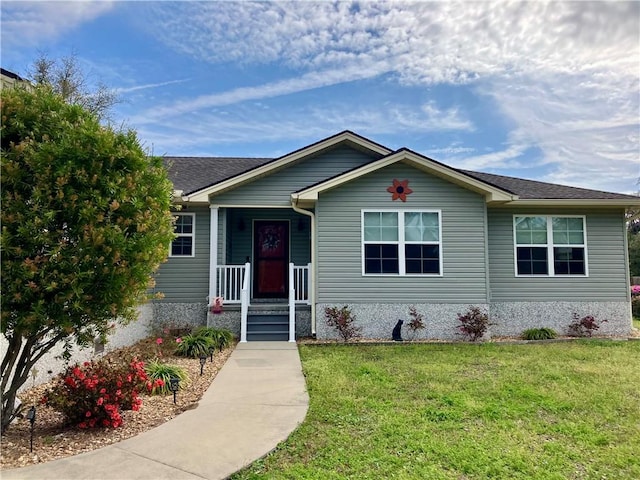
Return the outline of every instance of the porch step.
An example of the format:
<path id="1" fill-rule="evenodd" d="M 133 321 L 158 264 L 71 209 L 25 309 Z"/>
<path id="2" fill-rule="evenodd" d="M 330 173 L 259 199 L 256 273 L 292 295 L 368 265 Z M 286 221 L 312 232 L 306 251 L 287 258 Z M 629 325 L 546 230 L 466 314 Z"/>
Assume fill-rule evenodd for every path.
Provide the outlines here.
<path id="1" fill-rule="evenodd" d="M 249 314 L 247 318 L 247 341 L 287 341 L 289 336 L 289 322 L 288 315 L 270 314 Z"/>

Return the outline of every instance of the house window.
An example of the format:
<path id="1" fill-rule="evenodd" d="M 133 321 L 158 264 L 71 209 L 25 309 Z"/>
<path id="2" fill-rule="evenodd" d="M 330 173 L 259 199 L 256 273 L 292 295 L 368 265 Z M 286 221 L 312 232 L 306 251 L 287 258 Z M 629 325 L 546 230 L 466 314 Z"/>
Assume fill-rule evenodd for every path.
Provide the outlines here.
<path id="1" fill-rule="evenodd" d="M 362 211 L 363 275 L 441 275 L 441 268 L 440 211 Z"/>
<path id="2" fill-rule="evenodd" d="M 530 216 L 526 217 L 514 216 L 514 223 L 516 275 L 524 276 L 534 276 L 538 275 L 551 276 L 572 275 L 587 276 L 587 265 L 585 223 L 584 216 Z"/>
<path id="3" fill-rule="evenodd" d="M 172 241 L 170 253 L 171 257 L 184 256 L 194 257 L 195 218 L 195 214 L 191 213 L 180 213 L 175 215 L 176 218 L 174 226 L 174 233 L 178 236 Z"/>

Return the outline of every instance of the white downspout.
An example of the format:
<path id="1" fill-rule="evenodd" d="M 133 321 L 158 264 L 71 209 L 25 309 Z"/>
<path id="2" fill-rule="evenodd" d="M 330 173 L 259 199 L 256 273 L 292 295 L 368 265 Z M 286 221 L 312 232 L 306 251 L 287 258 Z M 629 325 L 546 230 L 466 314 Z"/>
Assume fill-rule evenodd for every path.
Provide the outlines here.
<path id="1" fill-rule="evenodd" d="M 312 335 L 316 336 L 316 318 L 315 314 L 316 310 L 316 253 L 315 243 L 316 245 L 316 225 L 314 212 L 302 209 L 297 206 L 297 199 L 292 197 L 292 206 L 293 210 L 299 213 L 310 217 L 311 233 L 311 246 L 310 248 L 311 264 L 309 271 L 310 280 L 312 287 L 310 290 L 311 318 L 311 325 Z"/>

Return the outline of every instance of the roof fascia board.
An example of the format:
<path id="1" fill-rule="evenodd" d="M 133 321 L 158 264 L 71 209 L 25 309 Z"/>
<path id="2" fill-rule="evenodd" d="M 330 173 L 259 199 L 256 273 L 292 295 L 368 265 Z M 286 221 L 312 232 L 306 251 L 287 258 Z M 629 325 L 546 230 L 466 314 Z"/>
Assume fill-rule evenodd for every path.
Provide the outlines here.
<path id="1" fill-rule="evenodd" d="M 309 156 L 345 141 L 349 141 L 369 150 L 382 155 L 388 155 L 392 150 L 347 131 L 338 134 L 286 155 L 275 160 L 244 173 L 198 191 L 192 193 L 188 198 L 191 201 L 208 201 L 209 195 L 222 192 L 238 186 L 250 181 L 282 168 L 289 164 L 305 157 Z"/>
<path id="2" fill-rule="evenodd" d="M 638 200 L 628 199 L 519 199 L 501 205 L 507 207 L 528 207 L 530 206 L 535 207 L 539 206 L 544 207 L 588 207 L 611 208 L 636 208 L 640 206 L 640 197 Z"/>
<path id="3" fill-rule="evenodd" d="M 463 187 L 485 195 L 487 203 L 500 202 L 510 202 L 518 198 L 517 196 L 465 175 L 413 152 L 405 150 L 400 150 L 377 161 L 351 171 L 310 188 L 292 195 L 293 199 L 306 205 L 313 204 L 317 199 L 320 192 L 328 190 L 387 166 L 401 161 Z"/>

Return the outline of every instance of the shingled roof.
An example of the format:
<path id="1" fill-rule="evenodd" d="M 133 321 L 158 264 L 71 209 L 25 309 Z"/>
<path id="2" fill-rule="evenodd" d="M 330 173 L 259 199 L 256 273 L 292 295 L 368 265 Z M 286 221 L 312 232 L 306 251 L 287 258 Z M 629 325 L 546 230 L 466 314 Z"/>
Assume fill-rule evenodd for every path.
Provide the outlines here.
<path id="1" fill-rule="evenodd" d="M 213 157 L 164 157 L 165 164 L 168 169 L 170 178 L 174 185 L 174 189 L 182 191 L 184 195 L 188 195 L 236 176 L 275 160 L 271 158 Z M 463 174 L 485 183 L 516 195 L 522 200 L 629 200 L 638 201 L 638 197 L 615 193 L 554 184 L 519 178 L 474 171 L 454 169 Z"/>
<path id="2" fill-rule="evenodd" d="M 603 199 L 618 200 L 631 199 L 638 200 L 638 197 L 627 195 L 548 183 L 487 173 L 464 170 L 458 170 L 460 172 L 484 182 L 517 195 L 521 199 L 547 199 L 570 200 L 574 199 L 578 200 L 582 199 L 586 200 Z"/>
<path id="3" fill-rule="evenodd" d="M 164 163 L 169 173 L 169 177 L 174 185 L 174 189 L 182 192 L 187 195 L 243 173 L 273 160 L 269 158 L 212 157 L 163 157 Z"/>

